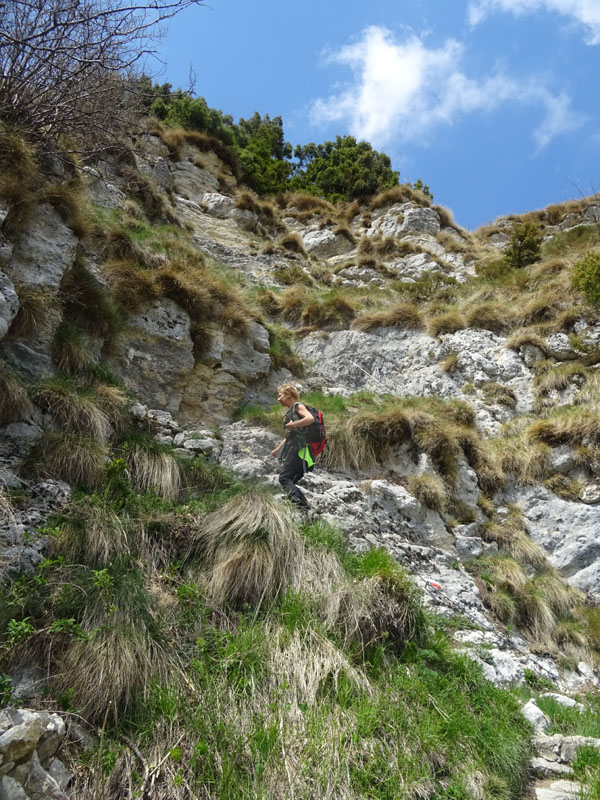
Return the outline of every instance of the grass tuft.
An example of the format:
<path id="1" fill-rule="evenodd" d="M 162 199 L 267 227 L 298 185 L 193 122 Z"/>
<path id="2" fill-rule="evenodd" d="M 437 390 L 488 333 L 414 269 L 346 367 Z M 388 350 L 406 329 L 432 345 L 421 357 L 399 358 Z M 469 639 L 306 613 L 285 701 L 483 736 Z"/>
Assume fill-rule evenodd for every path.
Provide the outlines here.
<path id="1" fill-rule="evenodd" d="M 93 488 L 101 484 L 104 474 L 104 468 L 108 455 L 107 447 L 94 440 L 85 438 L 75 433 L 65 433 L 45 432 L 28 454 L 23 463 L 24 471 L 38 478 L 51 478 L 63 480 L 72 485 L 80 485 Z"/>
<path id="2" fill-rule="evenodd" d="M 444 511 L 448 502 L 448 492 L 446 487 L 439 477 L 433 475 L 421 474 L 410 477 L 408 485 L 408 489 L 413 496 L 421 503 L 431 509 L 440 513 Z"/>
<path id="3" fill-rule="evenodd" d="M 0 425 L 23 418 L 31 412 L 32 406 L 26 388 L 16 373 L 7 365 L 0 360 Z"/>
<path id="4" fill-rule="evenodd" d="M 289 252 L 295 253 L 306 256 L 305 250 L 301 240 L 297 233 L 287 233 L 278 239 L 278 245 Z"/>
<path id="5" fill-rule="evenodd" d="M 370 314 L 363 314 L 354 320 L 351 327 L 357 330 L 366 331 L 379 327 L 395 327 L 409 329 L 421 329 L 424 325 L 423 320 L 419 311 L 416 306 L 408 303 L 400 303 L 390 308 Z"/>
<path id="6" fill-rule="evenodd" d="M 444 334 L 453 333 L 466 327 L 466 323 L 463 317 L 457 311 L 449 311 L 444 313 L 438 314 L 430 318 L 427 322 L 427 332 L 430 336 L 437 337 Z"/>
<path id="7" fill-rule="evenodd" d="M 236 496 L 217 511 L 209 515 L 200 523 L 192 547 L 201 557 L 204 567 L 205 590 L 209 598 L 218 605 L 238 608 L 247 603 L 256 608 L 265 602 L 269 603 L 295 583 L 301 571 L 304 557 L 304 546 L 298 531 L 294 513 L 288 505 L 264 493 L 254 492 Z"/>
<path id="8" fill-rule="evenodd" d="M 178 497 L 182 483 L 182 475 L 180 466 L 174 456 L 153 442 L 145 442 L 137 441 L 124 447 L 125 458 L 132 487 L 139 492 L 153 491 L 161 497 L 174 500 Z"/>

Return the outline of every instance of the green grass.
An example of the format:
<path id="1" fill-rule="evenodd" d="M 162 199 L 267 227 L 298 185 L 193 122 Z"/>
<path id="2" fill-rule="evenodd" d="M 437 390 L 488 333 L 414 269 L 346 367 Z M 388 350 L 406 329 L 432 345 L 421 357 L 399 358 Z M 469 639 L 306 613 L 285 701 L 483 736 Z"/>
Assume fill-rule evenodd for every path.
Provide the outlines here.
<path id="1" fill-rule="evenodd" d="M 193 495 L 183 504 L 134 490 L 118 457 L 107 470 L 104 485 L 92 493 L 75 493 L 70 505 L 50 523 L 54 555 L 32 576 L 23 576 L 5 587 L 0 629 L 0 667 L 4 671 L 25 655 L 44 664 L 50 675 L 49 697 L 105 728 L 102 747 L 77 769 L 75 792 L 85 800 L 102 795 L 111 800 L 142 789 L 139 767 L 123 737 L 132 740 L 148 763 L 163 763 L 152 794 L 159 800 L 182 800 L 192 793 L 208 798 L 253 798 L 326 796 L 386 800 L 423 796 L 468 798 L 473 779 L 490 793 L 502 786 L 502 798 L 519 798 L 524 783 L 529 731 L 512 696 L 488 683 L 475 663 L 455 654 L 443 633 L 432 631 L 417 592 L 400 566 L 382 548 L 354 554 L 339 531 L 321 521 L 301 526 L 303 547 L 294 546 L 301 574 L 297 583 L 263 603 L 250 600 L 233 611 L 223 607 L 218 614 L 207 594 L 207 583 L 185 567 L 185 552 L 211 519 L 222 525 L 226 512 L 222 502 L 241 488 L 227 472 L 200 461 L 189 471 Z M 314 396 L 332 412 L 349 401 Z M 261 525 L 268 525 L 267 516 L 251 536 L 262 547 Z M 278 514 L 277 505 L 268 500 L 261 514 Z M 239 519 L 249 519 L 250 505 Z"/>
<path id="2" fill-rule="evenodd" d="M 561 733 L 567 735 L 579 735 L 596 738 L 600 738 L 600 697 L 595 694 L 587 694 L 583 702 L 585 709 L 581 710 L 575 707 L 565 707 L 552 698 L 548 697 L 537 697 L 536 702 L 541 709 L 551 719 L 551 726 L 548 733 Z"/>

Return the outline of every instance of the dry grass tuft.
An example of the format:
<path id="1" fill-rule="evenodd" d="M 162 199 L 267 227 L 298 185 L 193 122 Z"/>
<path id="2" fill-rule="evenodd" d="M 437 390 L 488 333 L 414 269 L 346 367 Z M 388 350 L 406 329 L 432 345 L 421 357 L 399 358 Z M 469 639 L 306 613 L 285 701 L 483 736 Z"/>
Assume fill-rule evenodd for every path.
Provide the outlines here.
<path id="1" fill-rule="evenodd" d="M 120 174 L 124 181 L 126 191 L 135 196 L 141 203 L 150 221 L 163 220 L 174 223 L 178 223 L 178 219 L 171 208 L 167 198 L 159 189 L 149 177 L 138 171 L 135 167 L 123 164 L 120 168 Z"/>
<path id="2" fill-rule="evenodd" d="M 384 460 L 391 455 L 396 447 L 406 441 L 410 440 L 411 430 L 408 416 L 403 410 L 394 409 L 386 413 L 372 413 L 332 420 L 328 425 L 328 445 L 323 454 L 323 464 L 334 469 L 362 471 Z"/>
<path id="3" fill-rule="evenodd" d="M 31 412 L 32 406 L 26 389 L 22 382 L 15 372 L 7 366 L 4 362 L 0 361 L 0 425 L 23 418 Z"/>
<path id="4" fill-rule="evenodd" d="M 436 469 L 442 477 L 449 485 L 453 485 L 457 477 L 458 467 L 457 459 L 460 453 L 459 446 L 451 426 L 447 426 L 432 415 L 421 411 L 411 411 L 409 415 L 412 441 L 420 451 L 427 453 Z"/>
<path id="5" fill-rule="evenodd" d="M 499 303 L 488 302 L 472 306 L 466 310 L 465 315 L 466 326 L 470 328 L 483 329 L 487 330 L 500 334 L 506 332 L 511 326 L 511 316 L 507 308 Z"/>
<path id="6" fill-rule="evenodd" d="M 55 537 L 53 544 L 53 552 L 78 563 L 82 562 L 93 565 L 110 565 L 117 559 L 131 553 L 130 543 L 126 526 L 115 511 L 105 504 L 89 503 L 85 507 L 81 504 L 74 505 L 72 509 L 68 506 L 61 514 L 60 536 Z"/>
<path id="7" fill-rule="evenodd" d="M 546 396 L 554 392 L 561 392 L 572 386 L 576 379 L 586 380 L 589 374 L 588 368 L 577 362 L 573 362 L 556 366 L 551 361 L 540 361 L 535 366 L 536 373 L 534 381 L 539 396 Z"/>
<path id="8" fill-rule="evenodd" d="M 214 152 L 223 163 L 230 169 L 233 176 L 239 178 L 241 173 L 239 162 L 234 150 L 217 138 L 198 131 L 186 131 L 180 128 L 166 128 L 157 125 L 157 133 L 169 149 L 171 158 L 176 161 L 182 160 L 182 153 L 184 145 L 192 145 L 202 152 Z"/>
<path id="9" fill-rule="evenodd" d="M 15 288 L 19 298 L 19 309 L 10 326 L 9 335 L 15 338 L 27 337 L 33 334 L 44 335 L 53 329 L 60 322 L 60 309 L 54 292 L 28 284 L 16 284 Z"/>
<path id="10" fill-rule="evenodd" d="M 392 255 L 397 252 L 398 252 L 401 247 L 401 243 L 398 243 L 397 240 L 390 236 L 377 240 L 374 244 L 374 248 L 377 254 L 384 257 Z"/>
<path id="11" fill-rule="evenodd" d="M 278 245 L 289 252 L 300 254 L 306 256 L 306 253 L 303 246 L 302 241 L 297 233 L 287 233 L 278 239 Z"/>
<path id="12" fill-rule="evenodd" d="M 138 268 L 132 262 L 125 260 L 112 260 L 105 263 L 102 268 L 107 277 L 111 290 L 111 294 L 123 309 L 130 312 L 135 312 L 142 306 L 156 300 L 159 296 L 159 292 L 155 284 L 155 274 L 151 271 Z"/>
<path id="13" fill-rule="evenodd" d="M 88 437 L 103 442 L 107 442 L 112 434 L 112 426 L 107 414 L 99 407 L 96 400 L 91 393 L 78 391 L 71 382 L 60 379 L 49 379 L 38 384 L 34 389 L 32 396 L 33 400 L 43 411 L 51 416 L 55 424 L 61 427 L 65 431 L 75 433 L 82 437 Z"/>
<path id="14" fill-rule="evenodd" d="M 418 309 L 415 305 L 408 303 L 400 303 L 392 307 L 378 312 L 370 314 L 364 314 L 356 318 L 353 322 L 351 327 L 357 330 L 366 331 L 379 327 L 395 327 L 409 329 L 422 329 L 424 325 L 422 317 Z"/>
<path id="15" fill-rule="evenodd" d="M 335 206 L 323 199 L 314 195 L 297 192 L 286 192 L 278 196 L 277 201 L 279 206 L 288 210 L 292 209 L 296 209 L 300 212 L 310 212 L 321 215 L 330 215 L 335 216 L 337 211 Z"/>
<path id="16" fill-rule="evenodd" d="M 78 257 L 73 268 L 65 274 L 61 283 L 61 296 L 63 303 L 63 312 L 65 319 L 87 332 L 101 336 L 106 340 L 112 340 L 122 325 L 122 317 L 116 305 L 109 296 L 105 288 L 97 278 L 86 268 Z"/>
<path id="17" fill-rule="evenodd" d="M 582 444 L 600 444 L 600 419 L 596 413 L 591 413 L 586 410 L 578 409 L 571 413 L 557 414 L 555 417 L 536 421 L 529 426 L 528 435 L 532 441 L 546 444 L 553 447 L 565 444 L 577 445 Z"/>
<path id="18" fill-rule="evenodd" d="M 427 322 L 427 332 L 430 336 L 437 337 L 444 334 L 453 333 L 466 327 L 466 323 L 463 317 L 457 311 L 450 311 L 433 316 Z"/>
<path id="19" fill-rule="evenodd" d="M 157 255 L 145 249 L 132 239 L 128 232 L 122 228 L 117 226 L 112 226 L 107 232 L 105 236 L 105 255 L 109 260 L 124 261 L 130 262 L 137 267 L 153 269 L 158 265 Z"/>
<path id="20" fill-rule="evenodd" d="M 129 402 L 126 392 L 117 386 L 109 384 L 96 384 L 94 388 L 95 401 L 99 408 L 105 413 L 109 420 L 114 435 L 120 432 L 124 426 L 126 421 Z"/>
<path id="21" fill-rule="evenodd" d="M 175 500 L 180 492 L 182 481 L 181 469 L 177 461 L 171 454 L 157 450 L 150 449 L 138 444 L 133 444 L 127 450 L 125 457 L 132 487 L 139 492 L 153 491 L 158 495 L 167 499 Z"/>
<path id="22" fill-rule="evenodd" d="M 299 322 L 302 316 L 302 313 L 309 300 L 309 294 L 306 287 L 294 286 L 284 291 L 278 299 L 278 311 L 285 320 L 291 322 Z"/>
<path id="23" fill-rule="evenodd" d="M 196 534 L 193 549 L 203 558 L 205 591 L 211 600 L 219 605 L 239 607 L 248 602 L 256 609 L 264 602 L 270 602 L 289 586 L 294 586 L 302 570 L 305 555 L 303 541 L 298 532 L 296 516 L 290 507 L 271 496 L 257 492 L 237 496 L 203 520 Z"/>
<path id="24" fill-rule="evenodd" d="M 55 331 L 51 350 L 53 362 L 61 372 L 71 375 L 83 375 L 95 366 L 96 361 L 92 353 L 91 343 L 88 336 L 77 327 L 67 320 L 63 320 Z"/>
<path id="25" fill-rule="evenodd" d="M 409 479 L 408 488 L 409 492 L 421 503 L 431 509 L 440 513 L 444 511 L 447 505 L 448 499 L 448 492 L 446 487 L 439 477 L 423 473 L 423 474 L 413 476 Z"/>
<path id="26" fill-rule="evenodd" d="M 357 265 L 359 268 L 372 269 L 376 269 L 378 265 L 377 259 L 374 254 L 365 254 L 367 255 L 362 255 L 358 258 Z"/>
<path id="27" fill-rule="evenodd" d="M 165 681 L 171 677 L 167 658 L 161 646 L 151 635 L 140 619 L 131 619 L 128 613 L 114 612 L 108 616 L 102 611 L 86 613 L 81 627 L 91 636 L 87 641 L 75 640 L 60 660 L 60 670 L 54 685 L 58 692 L 71 691 L 74 702 L 79 710 L 88 720 L 101 724 L 108 709 L 111 713 L 115 722 L 120 711 L 125 712 L 131 709 L 134 702 L 148 697 L 155 682 Z"/>
<path id="28" fill-rule="evenodd" d="M 464 428 L 456 430 L 456 438 L 469 464 L 477 474 L 479 485 L 484 493 L 492 495 L 505 485 L 505 473 L 494 453 L 475 431 Z"/>
<path id="29" fill-rule="evenodd" d="M 57 212 L 78 238 L 83 238 L 91 233 L 92 227 L 82 214 L 84 184 L 79 174 L 71 179 L 58 184 L 48 184 L 38 193 L 38 203 L 49 203 Z"/>
<path id="30" fill-rule="evenodd" d="M 506 343 L 506 347 L 511 349 L 518 350 L 524 345 L 533 345 L 537 347 L 546 355 L 547 351 L 546 345 L 544 339 L 535 331 L 527 329 L 517 331 L 510 336 Z"/>
<path id="31" fill-rule="evenodd" d="M 37 201 L 37 195 L 41 182 L 41 178 L 36 149 L 17 132 L 0 123 L 0 197 L 8 206 L 8 213 L 2 225 L 3 232 L 11 236 L 16 236 L 24 230 Z"/>
<path id="32" fill-rule="evenodd" d="M 530 538 L 524 530 L 515 530 L 511 539 L 508 550 L 512 557 L 520 563 L 528 564 L 536 569 L 546 568 L 548 564 L 545 550 Z"/>
<path id="33" fill-rule="evenodd" d="M 346 238 L 351 244 L 355 244 L 355 239 L 350 229 L 345 225 L 337 225 L 333 230 L 333 234 L 337 236 L 342 236 Z"/>
<path id="34" fill-rule="evenodd" d="M 359 242 L 358 246 L 357 251 L 360 255 L 369 255 L 374 253 L 374 245 L 371 237 L 362 237 Z"/>
<path id="35" fill-rule="evenodd" d="M 520 614 L 522 623 L 529 632 L 531 636 L 539 641 L 550 639 L 555 630 L 556 622 L 556 616 L 552 604 L 548 599 L 544 590 L 544 586 L 540 584 L 539 580 L 533 579 L 527 582 L 522 589 L 516 593 L 519 604 Z"/>
<path id="36" fill-rule="evenodd" d="M 490 381 L 481 385 L 482 392 L 484 401 L 488 404 L 497 404 L 505 406 L 515 410 L 517 403 L 517 398 L 513 389 L 505 384 L 501 384 L 496 382 Z"/>
<path id="37" fill-rule="evenodd" d="M 452 373 L 457 368 L 458 364 L 458 352 L 452 351 L 446 355 L 440 364 L 440 368 L 443 372 L 448 373 Z"/>
<path id="38" fill-rule="evenodd" d="M 431 207 L 431 201 L 429 197 L 419 190 L 414 189 L 408 185 L 398 185 L 382 192 L 370 199 L 369 208 L 374 210 L 395 204 L 411 201 L 420 206 Z"/>
<path id="39" fill-rule="evenodd" d="M 419 600 L 411 583 L 399 574 L 392 577 L 375 576 L 351 583 L 343 583 L 327 596 L 324 612 L 327 623 L 340 633 L 346 644 L 359 643 L 363 648 L 374 645 L 380 642 L 385 643 L 397 652 L 401 652 L 407 642 L 418 640 L 422 634 L 424 625 L 422 611 Z"/>
<path id="40" fill-rule="evenodd" d="M 550 465 L 551 452 L 548 446 L 542 443 L 528 441 L 524 433 L 519 435 L 502 437 L 492 440 L 491 444 L 501 467 L 504 473 L 514 475 L 520 485 L 532 485 L 547 476 Z"/>
<path id="41" fill-rule="evenodd" d="M 236 208 L 254 213 L 267 228 L 278 229 L 284 227 L 281 222 L 276 208 L 272 203 L 262 200 L 253 192 L 247 189 L 241 191 L 236 195 L 235 204 Z"/>
<path id="42" fill-rule="evenodd" d="M 26 472 L 40 478 L 58 478 L 72 485 L 82 485 L 88 487 L 95 487 L 101 483 L 108 454 L 106 447 L 96 441 L 83 438 L 73 433 L 63 433 L 45 432 L 41 439 L 34 446 L 24 461 L 23 467 Z"/>
<path id="43" fill-rule="evenodd" d="M 342 329 L 348 325 L 354 318 L 356 314 L 356 310 L 350 300 L 339 294 L 335 294 L 318 299 L 306 306 L 302 312 L 301 317 L 302 326 L 308 327 L 313 326 L 320 329 Z"/>
<path id="44" fill-rule="evenodd" d="M 286 264 L 273 269 L 273 276 L 276 281 L 283 285 L 287 286 L 298 285 L 313 286 L 314 282 L 309 273 L 295 264 Z"/>

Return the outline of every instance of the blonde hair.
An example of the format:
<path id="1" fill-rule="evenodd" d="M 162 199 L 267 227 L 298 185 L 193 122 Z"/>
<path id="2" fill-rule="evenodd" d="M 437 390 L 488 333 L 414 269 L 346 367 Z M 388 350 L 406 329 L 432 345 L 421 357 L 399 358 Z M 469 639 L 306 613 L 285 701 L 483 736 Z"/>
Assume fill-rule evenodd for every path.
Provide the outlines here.
<path id="1" fill-rule="evenodd" d="M 296 402 L 299 398 L 299 393 L 296 387 L 292 384 L 285 384 L 277 388 L 278 393 L 285 393 L 292 397 Z"/>

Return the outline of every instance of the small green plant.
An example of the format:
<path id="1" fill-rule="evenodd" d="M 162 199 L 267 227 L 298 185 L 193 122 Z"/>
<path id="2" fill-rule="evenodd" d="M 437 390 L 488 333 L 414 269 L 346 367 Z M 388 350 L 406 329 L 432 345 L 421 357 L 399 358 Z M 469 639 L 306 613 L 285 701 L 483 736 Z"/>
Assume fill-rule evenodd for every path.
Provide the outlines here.
<path id="1" fill-rule="evenodd" d="M 27 617 L 21 620 L 13 619 L 9 619 L 7 626 L 7 643 L 10 648 L 22 642 L 35 632 L 35 627 L 30 623 L 31 617 Z"/>
<path id="2" fill-rule="evenodd" d="M 572 279 L 572 283 L 574 287 L 582 292 L 588 302 L 595 306 L 600 305 L 600 252 L 592 252 L 576 263 L 573 268 Z"/>
<path id="3" fill-rule="evenodd" d="M 524 668 L 524 679 L 527 685 L 533 690 L 537 692 L 548 690 L 552 691 L 556 688 L 554 683 L 548 678 L 535 672 L 532 669 Z"/>
<path id="4" fill-rule="evenodd" d="M 12 704 L 14 701 L 12 690 L 12 680 L 10 675 L 4 673 L 0 673 L 0 706 L 4 707 Z"/>
<path id="5" fill-rule="evenodd" d="M 88 638 L 74 618 L 55 619 L 50 625 L 48 629 L 48 633 L 63 634 L 83 639 Z"/>

